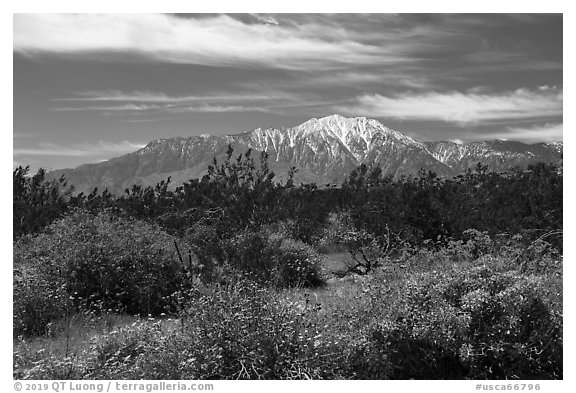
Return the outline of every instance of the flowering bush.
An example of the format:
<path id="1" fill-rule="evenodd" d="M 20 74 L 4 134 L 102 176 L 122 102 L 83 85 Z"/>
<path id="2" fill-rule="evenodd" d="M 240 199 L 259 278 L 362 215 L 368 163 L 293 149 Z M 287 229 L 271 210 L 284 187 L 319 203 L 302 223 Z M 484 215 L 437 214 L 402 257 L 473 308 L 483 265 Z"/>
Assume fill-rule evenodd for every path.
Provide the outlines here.
<path id="1" fill-rule="evenodd" d="M 13 291 L 13 330 L 15 336 L 22 335 L 28 336 L 33 335 L 41 335 L 47 332 L 50 323 L 55 320 L 66 316 L 73 308 L 72 302 L 65 285 L 60 282 L 47 281 L 45 276 L 37 269 L 26 266 L 21 266 L 14 270 Z"/>
<path id="2" fill-rule="evenodd" d="M 70 301 L 77 307 L 97 308 L 107 310 L 119 310 L 132 314 L 160 314 L 167 306 L 167 296 L 180 289 L 186 278 L 185 270 L 178 258 L 173 238 L 157 227 L 138 221 L 118 218 L 106 213 L 95 215 L 82 211 L 77 211 L 47 227 L 46 232 L 34 237 L 19 240 L 14 247 L 14 263 L 32 274 L 16 274 L 15 291 L 15 308 L 18 330 L 38 333 L 42 330 L 40 326 L 61 313 L 63 299 Z M 32 299 L 43 297 L 34 308 Z"/>
<path id="3" fill-rule="evenodd" d="M 562 378 L 562 328 L 561 291 L 561 277 L 526 276 L 515 270 L 497 271 L 501 264 L 493 259 L 481 259 L 473 267 L 454 265 L 410 274 L 394 284 L 391 296 L 388 292 L 386 317 L 372 327 L 366 344 L 358 350 L 367 359 L 374 359 L 381 365 L 371 374 L 367 365 L 360 365 L 361 376 L 367 378 L 417 379 L 460 378 L 483 379 L 553 379 Z M 377 289 L 371 296 L 378 297 L 381 291 Z"/>
<path id="4" fill-rule="evenodd" d="M 313 248 L 299 241 L 284 238 L 280 236 L 270 236 L 268 248 L 274 265 L 272 281 L 278 286 L 283 287 L 316 287 L 324 285 L 324 280 L 320 273 L 320 269 L 321 257 Z"/>
<path id="5" fill-rule="evenodd" d="M 320 267 L 321 257 L 313 248 L 301 242 L 287 238 L 282 234 L 272 233 L 264 230 L 257 232 L 245 232 L 231 239 L 224 244 L 227 264 L 244 272 L 257 281 L 279 287 L 316 287 L 322 285 L 324 281 L 320 273 Z"/>
<path id="6" fill-rule="evenodd" d="M 178 305 L 171 319 L 148 318 L 93 336 L 89 353 L 62 357 L 30 355 L 31 359 L 16 359 L 14 376 L 20 378 L 39 378 L 168 379 L 439 379 L 563 379 L 562 278 L 561 260 L 553 260 L 553 267 L 528 272 L 510 258 L 517 253 L 510 249 L 499 256 L 494 250 L 469 261 L 453 261 L 444 249 L 415 252 L 406 255 L 402 265 L 389 264 L 369 275 L 331 279 L 327 287 L 319 289 L 285 289 L 262 284 L 273 282 L 280 286 L 298 286 L 307 268 L 310 250 L 300 243 L 286 239 L 284 235 L 262 231 L 242 234 L 226 245 L 228 257 L 235 256 L 237 265 L 228 272 L 224 281 L 210 282 L 193 276 L 188 285 L 173 293 L 164 302 Z M 22 350 L 15 353 L 24 358 L 33 352 Z"/>
<path id="7" fill-rule="evenodd" d="M 321 340 L 322 335 L 311 314 L 314 310 L 298 307 L 304 303 L 284 302 L 270 290 L 263 288 L 248 280 L 241 279 L 225 287 L 217 285 L 199 285 L 190 291 L 190 302 L 178 321 L 160 321 L 136 324 L 129 328 L 108 336 L 94 346 L 97 360 L 90 378 L 143 379 L 299 379 L 338 377 L 339 359 L 345 354 Z"/>

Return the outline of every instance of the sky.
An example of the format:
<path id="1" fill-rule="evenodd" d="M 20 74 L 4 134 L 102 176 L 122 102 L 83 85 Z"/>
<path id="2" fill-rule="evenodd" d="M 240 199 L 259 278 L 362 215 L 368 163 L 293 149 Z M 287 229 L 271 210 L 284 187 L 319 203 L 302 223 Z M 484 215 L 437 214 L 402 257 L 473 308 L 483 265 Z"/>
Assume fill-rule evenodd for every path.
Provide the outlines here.
<path id="1" fill-rule="evenodd" d="M 531 143 L 563 140 L 563 18 L 561 14 L 178 14 L 13 14 L 13 164 L 51 169 L 66 168 L 104 160 L 134 151 L 155 139 L 206 134 L 234 134 L 262 127 L 293 127 L 311 118 L 334 114 L 371 117 L 420 141 L 449 140 L 459 142 L 500 139 L 515 140 Z"/>

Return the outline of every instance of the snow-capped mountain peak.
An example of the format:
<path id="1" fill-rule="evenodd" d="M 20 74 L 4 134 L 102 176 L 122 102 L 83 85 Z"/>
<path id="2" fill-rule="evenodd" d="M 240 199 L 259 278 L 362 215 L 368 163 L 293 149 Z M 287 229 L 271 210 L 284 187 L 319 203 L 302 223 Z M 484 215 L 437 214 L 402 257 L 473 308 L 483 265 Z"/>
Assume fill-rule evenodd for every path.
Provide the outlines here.
<path id="1" fill-rule="evenodd" d="M 552 162 L 562 162 L 562 142 L 527 145 L 519 142 L 499 141 L 458 144 L 450 142 L 419 142 L 408 136 L 387 127 L 377 120 L 364 117 L 346 117 L 336 114 L 325 117 L 315 118 L 290 128 L 261 128 L 237 134 L 170 138 L 153 141 L 139 151 L 101 163 L 81 166 L 75 169 L 58 171 L 55 175 L 64 174 L 77 191 L 91 191 L 95 186 L 121 193 L 133 184 L 153 185 L 171 175 L 174 185 L 202 175 L 215 158 L 222 160 L 230 144 L 238 154 L 249 149 L 268 153 L 268 161 L 278 178 L 282 179 L 293 165 L 297 168 L 296 182 L 335 183 L 342 181 L 354 168 L 363 163 L 380 165 L 384 173 L 391 175 L 414 174 L 423 168 L 447 176 L 463 172 L 481 162 L 494 170 L 505 170 L 511 166 L 522 166 L 539 161 Z"/>
<path id="2" fill-rule="evenodd" d="M 413 139 L 401 133 L 391 129 L 385 126 L 377 120 L 364 117 L 353 117 L 349 118 L 336 114 L 320 118 L 313 118 L 296 127 L 297 133 L 303 136 L 308 136 L 313 135 L 318 138 L 323 138 L 329 143 L 334 143 L 330 139 L 335 139 L 359 162 L 365 159 L 374 142 L 384 140 L 390 142 L 395 142 L 406 145 L 416 145 L 421 146 L 421 144 Z"/>

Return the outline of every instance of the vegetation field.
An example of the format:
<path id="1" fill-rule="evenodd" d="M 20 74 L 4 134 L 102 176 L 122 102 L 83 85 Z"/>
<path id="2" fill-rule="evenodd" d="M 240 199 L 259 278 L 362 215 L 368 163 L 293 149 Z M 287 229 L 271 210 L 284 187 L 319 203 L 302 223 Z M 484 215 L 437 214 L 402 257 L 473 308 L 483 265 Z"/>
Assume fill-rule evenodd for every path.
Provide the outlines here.
<path id="1" fill-rule="evenodd" d="M 481 166 L 455 179 L 440 179 L 430 172 L 399 180 L 383 176 L 380 168 L 359 167 L 340 188 L 319 188 L 312 184 L 275 183 L 263 155 L 257 165 L 249 153 L 235 158 L 231 149 L 225 162 L 211 165 L 206 176 L 169 191 L 168 181 L 149 188 L 133 187 L 120 197 L 96 190 L 89 195 L 77 194 L 61 181 L 47 180 L 42 170 L 30 178 L 25 167 L 14 170 L 14 378 L 25 379 L 563 379 L 562 240 L 562 169 L 545 164 L 493 174 Z"/>

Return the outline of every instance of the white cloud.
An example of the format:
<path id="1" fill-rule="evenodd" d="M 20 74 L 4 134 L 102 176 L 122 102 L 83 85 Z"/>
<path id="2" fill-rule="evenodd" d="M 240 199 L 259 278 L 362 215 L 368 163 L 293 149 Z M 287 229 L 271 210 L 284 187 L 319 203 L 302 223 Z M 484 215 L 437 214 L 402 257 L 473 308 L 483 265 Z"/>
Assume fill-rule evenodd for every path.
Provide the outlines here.
<path id="1" fill-rule="evenodd" d="M 265 15 L 259 14 L 253 13 L 255 14 L 250 14 L 259 21 L 263 23 L 268 24 L 278 25 L 279 23 L 279 21 L 277 19 L 270 15 Z"/>
<path id="2" fill-rule="evenodd" d="M 338 108 L 344 112 L 354 114 L 364 114 L 372 116 L 411 120 L 436 120 L 463 125 L 502 120 L 526 119 L 548 117 L 562 116 L 563 110 L 563 97 L 561 89 L 535 90 L 519 89 L 517 90 L 491 94 L 471 92 L 463 93 L 455 91 L 443 93 L 434 92 L 424 93 L 409 93 L 388 97 L 379 94 L 358 96 L 354 105 Z"/>
<path id="3" fill-rule="evenodd" d="M 55 102 L 68 102 L 76 104 L 75 106 L 54 107 L 50 110 L 57 112 L 70 112 L 95 111 L 107 114 L 127 114 L 148 113 L 159 114 L 163 113 L 212 112 L 267 112 L 269 108 L 286 106 L 295 103 L 302 104 L 302 97 L 288 92 L 264 93 L 224 93 L 204 95 L 194 95 L 176 96 L 168 95 L 162 92 L 142 91 L 125 92 L 116 90 L 104 90 L 102 91 L 89 91 L 77 92 L 71 97 L 54 99 Z M 80 105 L 87 102 L 91 105 Z"/>
<path id="4" fill-rule="evenodd" d="M 124 104 L 120 105 L 100 106 L 69 107 L 58 107 L 50 109 L 56 112 L 66 112 L 89 111 L 110 111 L 129 112 L 134 111 L 138 112 L 156 109 L 162 108 L 165 106 L 152 105 L 130 104 Z"/>
<path id="5" fill-rule="evenodd" d="M 468 135 L 466 141 L 489 140 L 518 141 L 529 143 L 563 141 L 563 123 L 550 122 L 552 123 L 542 123 L 536 124 L 532 123 L 525 126 L 513 126 L 503 127 L 499 129 L 493 126 L 488 129 L 477 130 L 473 135 Z M 457 143 L 458 139 L 451 139 L 451 141 Z"/>
<path id="6" fill-rule="evenodd" d="M 357 87 L 368 85 L 372 87 L 376 85 L 382 85 L 415 89 L 429 89 L 433 87 L 433 84 L 429 78 L 425 76 L 417 76 L 400 69 L 388 68 L 385 73 L 380 70 L 364 71 L 334 71 L 327 73 L 309 75 L 309 78 L 303 78 L 295 83 L 303 86 L 312 84 L 316 86 L 319 85 L 327 86 L 350 85 Z M 292 85 L 296 84 L 292 81 Z"/>
<path id="7" fill-rule="evenodd" d="M 249 107 L 237 105 L 202 105 L 198 106 L 182 106 L 176 107 L 166 108 L 166 112 L 171 113 L 180 113 L 193 112 L 204 113 L 227 112 L 242 112 L 263 111 L 263 108 L 255 107 Z"/>
<path id="8" fill-rule="evenodd" d="M 187 103 L 213 101 L 223 101 L 227 102 L 244 101 L 264 101 L 274 99 L 289 99 L 293 98 L 288 93 L 260 94 L 247 93 L 243 94 L 234 94 L 230 93 L 222 94 L 198 95 L 172 96 L 162 92 L 150 91 L 135 91 L 127 92 L 116 90 L 97 90 L 93 91 L 86 91 L 76 92 L 73 97 L 54 99 L 54 101 L 100 102 L 127 102 L 150 103 Z"/>
<path id="9" fill-rule="evenodd" d="M 528 127 L 508 127 L 506 132 L 499 134 L 495 134 L 495 136 L 500 135 L 504 137 L 523 140 L 546 141 L 563 141 L 563 123 L 547 123 L 547 124 Z"/>
<path id="10" fill-rule="evenodd" d="M 362 43 L 356 35 L 336 26 L 319 26 L 309 23 L 277 25 L 268 17 L 269 24 L 249 24 L 225 15 L 205 18 L 182 18 L 170 15 L 158 14 L 15 14 L 14 19 L 14 32 L 13 47 L 15 51 L 29 55 L 40 53 L 81 54 L 98 54 L 99 58 L 107 58 L 102 53 L 132 53 L 155 61 L 224 66 L 260 66 L 291 69 L 332 68 L 347 64 L 391 64 L 406 61 L 405 47 L 399 48 L 397 44 L 389 45 L 384 42 L 378 46 Z"/>
<path id="11" fill-rule="evenodd" d="M 210 104 L 198 105 L 148 104 L 144 105 L 136 104 L 119 104 L 121 105 L 103 106 L 65 107 L 61 107 L 53 108 L 52 111 L 59 112 L 71 112 L 94 111 L 101 112 L 106 115 L 117 114 L 165 114 L 188 113 L 207 113 L 230 112 L 242 112 L 267 111 L 265 107 L 234 105 L 214 105 Z"/>
<path id="12" fill-rule="evenodd" d="M 145 146 L 145 144 L 123 141 L 117 143 L 113 142 L 100 141 L 96 144 L 75 144 L 67 146 L 54 144 L 47 142 L 39 143 L 37 147 L 27 148 L 14 148 L 13 153 L 15 157 L 26 155 L 37 156 L 67 156 L 72 157 L 97 156 L 115 154 L 123 154 L 135 151 Z"/>

